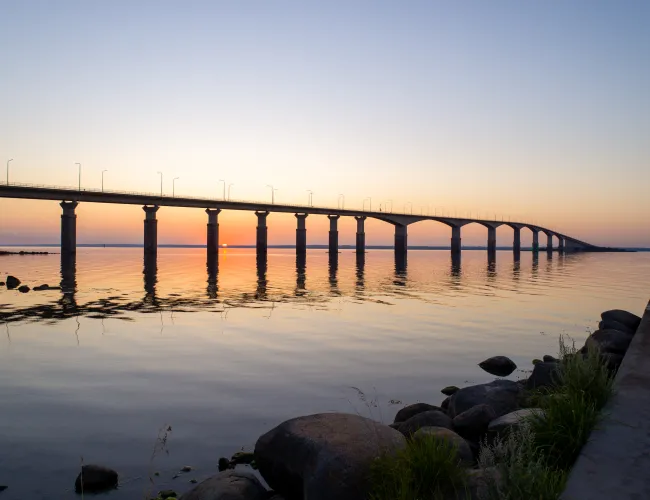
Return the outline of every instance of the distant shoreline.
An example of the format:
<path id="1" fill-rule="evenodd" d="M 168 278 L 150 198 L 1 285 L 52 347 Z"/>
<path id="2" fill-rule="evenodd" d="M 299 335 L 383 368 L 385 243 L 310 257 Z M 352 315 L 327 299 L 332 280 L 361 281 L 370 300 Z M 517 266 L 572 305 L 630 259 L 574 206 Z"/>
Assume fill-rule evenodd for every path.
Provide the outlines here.
<path id="1" fill-rule="evenodd" d="M 121 244 L 112 243 L 108 244 L 77 244 L 77 248 L 143 248 L 143 244 Z M 5 248 L 9 247 L 14 248 L 21 247 L 25 248 L 42 247 L 50 247 L 59 248 L 60 244 L 39 243 L 41 244 L 0 244 L 0 248 Z M 430 246 L 418 245 L 412 246 L 408 245 L 408 250 L 451 250 L 451 246 Z M 206 248 L 206 245 L 172 244 L 158 244 L 158 248 Z M 366 250 L 393 250 L 393 245 L 366 245 Z M 254 245 L 236 245 L 220 246 L 219 249 L 253 249 L 257 247 Z M 622 247 L 618 247 L 622 250 L 641 252 L 650 252 L 650 248 Z M 268 249 L 294 249 L 296 245 L 268 245 Z M 461 250 L 478 250 L 487 251 L 487 246 L 463 246 Z M 307 249 L 319 249 L 326 250 L 329 248 L 327 244 L 321 245 L 307 245 Z M 354 250 L 356 245 L 339 245 L 339 250 Z M 514 250 L 510 246 L 498 246 L 495 250 Z M 521 251 L 532 251 L 531 247 L 521 248 Z M 545 251 L 545 249 L 540 249 L 540 252 Z"/>

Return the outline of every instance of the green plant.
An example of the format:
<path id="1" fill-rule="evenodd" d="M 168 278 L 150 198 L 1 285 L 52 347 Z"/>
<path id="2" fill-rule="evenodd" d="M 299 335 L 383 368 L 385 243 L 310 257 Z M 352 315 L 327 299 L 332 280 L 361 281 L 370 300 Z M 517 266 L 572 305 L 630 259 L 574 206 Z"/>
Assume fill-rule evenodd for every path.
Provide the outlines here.
<path id="1" fill-rule="evenodd" d="M 436 439 L 431 436 L 423 436 L 422 438 L 409 441 L 406 447 L 395 455 L 384 455 L 376 460 L 372 468 L 372 477 L 373 491 L 370 498 L 374 500 L 436 500 L 449 498 L 449 494 L 458 493 L 464 491 L 464 481 L 467 473 L 460 463 L 456 447 L 451 443 Z"/>

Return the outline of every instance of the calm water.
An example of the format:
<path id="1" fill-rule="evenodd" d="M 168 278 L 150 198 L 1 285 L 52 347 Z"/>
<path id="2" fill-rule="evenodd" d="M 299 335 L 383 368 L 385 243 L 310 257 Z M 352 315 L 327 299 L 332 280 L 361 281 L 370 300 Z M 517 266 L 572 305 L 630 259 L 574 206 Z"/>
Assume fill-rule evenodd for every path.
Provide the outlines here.
<path id="1" fill-rule="evenodd" d="M 207 267 L 204 249 L 160 249 L 157 262 L 143 263 L 142 249 L 80 249 L 74 262 L 61 263 L 60 256 L 0 256 L 0 279 L 11 273 L 30 286 L 41 284 L 62 285 L 62 290 L 22 293 L 0 289 L 0 483 L 10 486 L 1 496 L 5 499 L 75 498 L 72 487 L 81 462 L 106 464 L 119 470 L 123 485 L 109 496 L 116 499 L 143 498 L 151 471 L 160 471 L 154 488 L 189 489 L 189 478 L 203 479 L 215 471 L 218 458 L 244 448 L 251 449 L 259 435 L 285 419 L 314 412 L 333 411 L 357 412 L 389 423 L 402 403 L 441 401 L 440 387 L 491 380 L 476 364 L 491 355 L 507 354 L 521 367 L 512 377 L 524 377 L 534 357 L 556 353 L 558 336 L 565 333 L 581 341 L 595 324 L 601 310 L 617 307 L 641 313 L 649 297 L 650 254 L 590 254 L 546 257 L 523 253 L 516 263 L 511 252 L 498 252 L 495 262 L 489 263 L 485 251 L 464 252 L 461 262 L 452 263 L 448 251 L 410 251 L 407 265 L 395 262 L 392 251 L 370 251 L 360 263 L 352 251 L 341 252 L 335 265 L 322 250 L 310 250 L 305 262 L 297 262 L 293 250 L 270 250 L 266 264 L 257 262 L 252 250 L 228 249 Z M 152 455 L 159 428 L 172 425 L 167 454 Z M 171 479 L 183 464 L 195 467 L 193 472 Z"/>

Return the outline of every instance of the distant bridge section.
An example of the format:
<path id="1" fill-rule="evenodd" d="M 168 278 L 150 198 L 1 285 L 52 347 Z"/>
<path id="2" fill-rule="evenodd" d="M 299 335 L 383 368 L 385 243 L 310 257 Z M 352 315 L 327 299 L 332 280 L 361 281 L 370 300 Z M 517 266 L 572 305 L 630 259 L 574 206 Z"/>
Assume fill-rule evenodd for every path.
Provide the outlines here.
<path id="1" fill-rule="evenodd" d="M 521 230 L 525 228 L 532 232 L 533 240 L 532 248 L 534 252 L 540 251 L 539 234 L 544 233 L 547 238 L 545 250 L 549 252 L 598 251 L 607 250 L 553 230 L 529 223 L 413 214 L 364 210 L 352 210 L 340 208 L 283 204 L 176 196 L 165 196 L 161 194 L 124 192 L 17 184 L 0 185 L 0 197 L 5 198 L 51 200 L 59 201 L 62 208 L 61 223 L 61 254 L 74 254 L 76 250 L 76 208 L 80 202 L 141 205 L 145 213 L 144 226 L 144 254 L 155 255 L 157 251 L 157 212 L 160 206 L 197 208 L 204 209 L 208 216 L 207 229 L 207 246 L 209 254 L 216 254 L 219 244 L 219 231 L 218 216 L 221 210 L 237 210 L 254 212 L 258 220 L 256 231 L 256 246 L 258 254 L 265 254 L 267 250 L 267 217 L 271 212 L 294 213 L 297 219 L 296 240 L 296 253 L 305 254 L 307 245 L 305 219 L 310 215 L 324 215 L 330 219 L 329 248 L 331 256 L 338 254 L 338 218 L 343 217 L 353 217 L 357 220 L 356 249 L 357 254 L 365 254 L 365 232 L 364 223 L 367 218 L 374 218 L 392 224 L 395 229 L 395 255 L 405 255 L 407 250 L 407 227 L 411 224 L 425 220 L 437 221 L 451 228 L 451 256 L 459 256 L 461 252 L 461 227 L 475 222 L 488 229 L 487 249 L 490 254 L 496 252 L 496 229 L 503 224 L 513 229 L 513 252 L 521 252 Z M 557 247 L 552 246 L 554 236 L 558 241 Z"/>

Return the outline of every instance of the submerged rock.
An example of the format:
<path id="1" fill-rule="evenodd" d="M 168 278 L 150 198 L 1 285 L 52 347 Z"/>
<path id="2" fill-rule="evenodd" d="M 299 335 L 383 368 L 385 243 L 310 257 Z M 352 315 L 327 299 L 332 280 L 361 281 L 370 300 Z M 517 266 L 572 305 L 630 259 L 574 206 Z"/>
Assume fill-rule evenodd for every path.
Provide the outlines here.
<path id="1" fill-rule="evenodd" d="M 86 492 L 97 492 L 104 491 L 115 488 L 118 482 L 118 476 L 117 472 L 109 468 L 103 466 L 90 464 L 88 465 L 83 465 L 81 471 L 75 481 L 75 490 L 77 493 Z"/>
<path id="2" fill-rule="evenodd" d="M 398 429 L 404 436 L 409 437 L 421 428 L 426 427 L 442 427 L 450 429 L 452 428 L 452 419 L 441 410 L 432 410 L 417 414 L 401 424 Z"/>
<path id="3" fill-rule="evenodd" d="M 518 402 L 523 389 L 517 382 L 506 380 L 496 380 L 489 383 L 470 386 L 461 389 L 450 397 L 448 412 L 449 416 L 453 418 L 475 406 L 482 404 L 486 404 L 492 408 L 497 417 L 518 409 Z"/>
<path id="4" fill-rule="evenodd" d="M 9 275 L 6 280 L 6 285 L 8 289 L 12 289 L 16 288 L 20 285 L 21 281 L 17 278 L 13 276 Z"/>
<path id="5" fill-rule="evenodd" d="M 409 419 L 418 414 L 428 411 L 437 410 L 442 410 L 439 407 L 432 405 L 424 403 L 416 403 L 407 406 L 399 410 L 394 419 L 394 423 L 399 423 L 404 422 Z"/>
<path id="6" fill-rule="evenodd" d="M 630 329 L 635 332 L 641 322 L 641 318 L 634 314 L 627 311 L 621 310 L 609 310 L 601 313 L 601 317 L 603 321 L 608 321 L 610 320 L 615 321 L 624 325 Z"/>
<path id="7" fill-rule="evenodd" d="M 591 334 L 586 341 L 585 348 L 594 347 L 603 352 L 615 353 L 620 354 L 624 354 L 629 346 L 633 337 L 632 335 L 617 330 L 613 330 L 598 330 Z"/>
<path id="8" fill-rule="evenodd" d="M 18 288 L 19 293 L 20 292 L 23 293 L 27 293 L 30 291 L 30 287 L 26 285 L 23 285 Z"/>
<path id="9" fill-rule="evenodd" d="M 486 404 L 480 404 L 469 409 L 464 412 L 457 415 L 452 422 L 454 431 L 463 437 L 475 441 L 480 440 L 481 436 L 486 432 L 491 421 L 497 417 L 492 407 Z"/>
<path id="10" fill-rule="evenodd" d="M 41 291 L 50 289 L 48 284 L 42 284 L 37 286 L 36 286 L 32 289 L 35 291 Z"/>
<path id="11" fill-rule="evenodd" d="M 497 376 L 509 376 L 518 366 L 509 358 L 505 356 L 495 356 L 490 358 L 489 358 L 478 364 L 482 369 L 491 374 Z"/>
<path id="12" fill-rule="evenodd" d="M 450 396 L 452 395 L 460 389 L 456 386 L 447 386 L 441 390 L 442 394 L 447 395 L 445 396 Z"/>
<path id="13" fill-rule="evenodd" d="M 240 469 L 221 472 L 203 481 L 195 487 L 181 496 L 179 500 L 266 500 L 268 496 L 267 491 L 258 479 L 252 473 Z"/>
<path id="14" fill-rule="evenodd" d="M 369 474 L 375 459 L 382 454 L 393 454 L 405 447 L 407 441 L 399 432 L 375 421 L 355 415 L 338 413 L 326 413 L 299 417 L 284 422 L 259 438 L 255 447 L 256 461 L 262 476 L 273 490 L 289 499 L 304 498 L 311 500 L 356 500 L 367 497 L 370 491 Z"/>
<path id="15" fill-rule="evenodd" d="M 469 467 L 473 465 L 474 461 L 474 455 L 468 443 L 460 436 L 451 430 L 443 427 L 423 427 L 416 432 L 413 436 L 413 440 L 417 441 L 428 437 L 437 440 L 443 441 L 456 449 L 461 464 Z"/>

